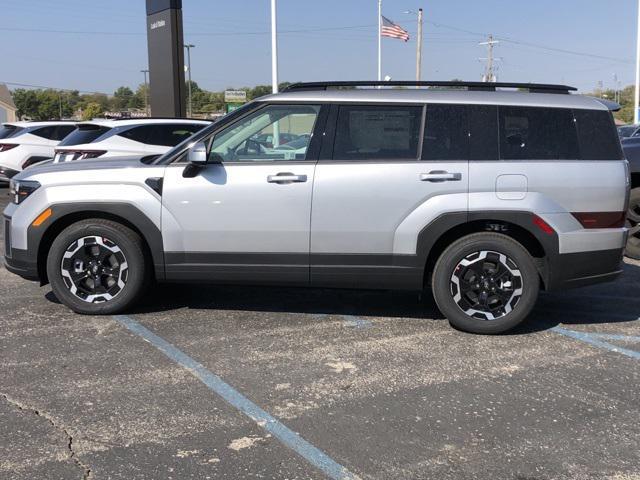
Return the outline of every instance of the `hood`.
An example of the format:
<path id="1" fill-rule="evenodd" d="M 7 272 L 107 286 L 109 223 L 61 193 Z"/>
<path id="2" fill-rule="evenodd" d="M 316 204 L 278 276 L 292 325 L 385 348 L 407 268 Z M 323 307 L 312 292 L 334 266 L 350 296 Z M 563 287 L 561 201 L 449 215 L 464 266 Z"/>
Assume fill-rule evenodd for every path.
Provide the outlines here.
<path id="1" fill-rule="evenodd" d="M 142 162 L 143 156 L 130 156 L 128 157 L 114 157 L 103 159 L 98 158 L 59 163 L 46 162 L 29 167 L 14 177 L 17 181 L 28 177 L 39 174 L 72 171 L 91 171 L 121 169 L 148 168 L 150 167 Z"/>

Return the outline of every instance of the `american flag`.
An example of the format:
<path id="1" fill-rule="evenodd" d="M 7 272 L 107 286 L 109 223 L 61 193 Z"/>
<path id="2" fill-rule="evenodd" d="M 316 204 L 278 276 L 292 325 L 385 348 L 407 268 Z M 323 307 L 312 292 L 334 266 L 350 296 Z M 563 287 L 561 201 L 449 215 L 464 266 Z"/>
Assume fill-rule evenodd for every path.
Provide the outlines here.
<path id="1" fill-rule="evenodd" d="M 391 20 L 381 15 L 382 23 L 380 35 L 384 36 L 404 40 L 406 43 L 409 39 L 409 36 L 408 32 L 398 25 L 394 24 Z"/>

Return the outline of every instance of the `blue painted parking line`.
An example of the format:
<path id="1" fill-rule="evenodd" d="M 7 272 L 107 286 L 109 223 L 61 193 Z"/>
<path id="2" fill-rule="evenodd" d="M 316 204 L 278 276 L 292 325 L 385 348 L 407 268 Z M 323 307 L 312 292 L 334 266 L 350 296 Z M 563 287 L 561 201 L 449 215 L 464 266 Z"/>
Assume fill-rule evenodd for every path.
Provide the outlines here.
<path id="1" fill-rule="evenodd" d="M 629 337 L 622 335 L 594 334 L 566 329 L 560 326 L 556 326 L 550 330 L 553 331 L 564 336 L 576 339 L 596 347 L 618 353 L 635 359 L 640 361 L 640 352 L 617 346 L 606 341 L 603 339 L 616 340 L 625 340 L 639 338 L 637 337 Z"/>
<path id="2" fill-rule="evenodd" d="M 344 321 L 344 325 L 348 327 L 359 329 L 366 329 L 372 327 L 372 322 L 368 320 L 361 318 L 357 316 L 347 315 L 341 315 Z"/>
<path id="3" fill-rule="evenodd" d="M 338 480 L 355 480 L 359 478 L 319 449 L 308 442 L 239 392 L 230 385 L 192 358 L 130 317 L 119 315 L 113 317 L 117 322 L 155 347 L 169 358 L 183 367 L 208 387 L 212 391 L 222 397 L 226 402 L 252 419 L 259 426 L 271 434 L 286 446 L 295 452 L 330 478 Z"/>

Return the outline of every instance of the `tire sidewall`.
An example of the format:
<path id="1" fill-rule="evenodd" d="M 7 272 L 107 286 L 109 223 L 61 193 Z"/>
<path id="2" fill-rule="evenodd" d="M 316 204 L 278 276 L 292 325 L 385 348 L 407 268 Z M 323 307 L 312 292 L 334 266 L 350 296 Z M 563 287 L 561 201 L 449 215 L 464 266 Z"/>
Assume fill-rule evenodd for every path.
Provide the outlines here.
<path id="1" fill-rule="evenodd" d="M 144 256 L 134 234 L 129 229 L 127 233 L 107 223 L 84 221 L 68 227 L 59 234 L 52 244 L 47 261 L 47 273 L 53 292 L 60 301 L 77 313 L 88 314 L 110 314 L 119 312 L 125 309 L 134 302 L 142 290 L 145 282 L 145 265 Z M 61 265 L 63 256 L 68 247 L 75 241 L 85 236 L 100 236 L 108 239 L 116 244 L 122 251 L 127 261 L 128 267 L 128 276 L 124 288 L 110 301 L 99 303 L 91 303 L 83 301 L 70 292 L 63 279 L 61 272 Z"/>
<path id="2" fill-rule="evenodd" d="M 434 297 L 439 308 L 454 327 L 464 331 L 483 334 L 493 334 L 502 333 L 511 329 L 524 321 L 537 301 L 539 290 L 539 275 L 532 258 L 524 248 L 509 237 L 497 234 L 476 234 L 459 240 L 450 246 L 441 256 L 437 263 L 433 274 L 432 285 Z M 471 317 L 464 313 L 454 300 L 451 291 L 450 283 L 453 272 L 458 263 L 468 255 L 483 250 L 493 251 L 504 254 L 515 262 L 522 275 L 523 293 L 513 310 L 505 316 L 495 320 L 482 320 Z"/>

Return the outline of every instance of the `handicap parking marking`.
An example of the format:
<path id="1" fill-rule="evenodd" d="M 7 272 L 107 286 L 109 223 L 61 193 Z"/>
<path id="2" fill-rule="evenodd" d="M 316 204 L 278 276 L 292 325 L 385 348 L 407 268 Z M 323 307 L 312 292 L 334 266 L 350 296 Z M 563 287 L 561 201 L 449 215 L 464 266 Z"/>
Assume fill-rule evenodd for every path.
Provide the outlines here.
<path id="1" fill-rule="evenodd" d="M 582 341 L 596 347 L 604 349 L 630 357 L 640 361 L 640 352 L 626 348 L 617 346 L 606 341 L 607 340 L 611 340 L 633 342 L 640 342 L 640 337 L 615 334 L 593 333 L 582 332 L 571 330 L 558 326 L 551 328 L 552 331 L 561 335 Z"/>
<path id="2" fill-rule="evenodd" d="M 132 318 L 124 315 L 117 315 L 112 318 L 120 324 L 155 347 L 170 359 L 182 366 L 212 391 L 224 399 L 227 403 L 247 416 L 263 429 L 271 434 L 287 447 L 297 453 L 309 463 L 323 472 L 327 477 L 337 480 L 359 480 L 358 476 L 352 473 L 335 461 L 322 451 L 304 439 L 297 433 L 291 430 L 270 414 L 251 401 L 211 371 L 179 349 Z"/>

